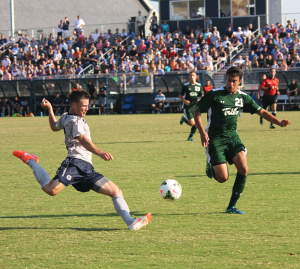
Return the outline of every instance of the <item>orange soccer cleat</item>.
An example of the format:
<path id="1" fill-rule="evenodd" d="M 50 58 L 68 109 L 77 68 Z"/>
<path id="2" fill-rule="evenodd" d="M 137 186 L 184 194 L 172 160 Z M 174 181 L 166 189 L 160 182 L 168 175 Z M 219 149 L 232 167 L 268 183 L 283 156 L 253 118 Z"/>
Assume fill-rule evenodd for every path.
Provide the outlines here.
<path id="1" fill-rule="evenodd" d="M 33 160 L 35 160 L 38 164 L 39 158 L 35 155 L 31 154 L 24 152 L 26 151 L 17 150 L 13 152 L 13 155 L 18 158 L 22 160 L 26 165 L 28 161 L 32 159 Z"/>
<path id="2" fill-rule="evenodd" d="M 151 221 L 152 215 L 151 213 L 147 213 L 147 214 L 141 217 L 135 219 L 133 223 L 132 224 L 128 226 L 129 230 L 138 230 L 143 227 L 145 226 Z"/>

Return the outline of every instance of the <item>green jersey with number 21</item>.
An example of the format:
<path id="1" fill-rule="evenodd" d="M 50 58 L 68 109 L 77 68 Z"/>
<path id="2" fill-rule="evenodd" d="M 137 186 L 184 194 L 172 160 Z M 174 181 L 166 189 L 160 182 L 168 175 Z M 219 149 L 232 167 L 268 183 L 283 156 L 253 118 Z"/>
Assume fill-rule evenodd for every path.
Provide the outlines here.
<path id="1" fill-rule="evenodd" d="M 209 117 L 207 126 L 205 131 L 208 133 L 211 143 L 214 138 L 226 138 L 224 139 L 232 138 L 233 135 L 236 135 L 237 123 L 237 118 L 240 110 L 243 110 L 243 112 L 247 112 L 252 114 L 257 113 L 263 109 L 250 97 L 250 96 L 243 92 L 239 90 L 234 94 L 230 93 L 223 87 L 208 92 L 197 104 L 198 109 L 202 113 L 207 111 Z"/>

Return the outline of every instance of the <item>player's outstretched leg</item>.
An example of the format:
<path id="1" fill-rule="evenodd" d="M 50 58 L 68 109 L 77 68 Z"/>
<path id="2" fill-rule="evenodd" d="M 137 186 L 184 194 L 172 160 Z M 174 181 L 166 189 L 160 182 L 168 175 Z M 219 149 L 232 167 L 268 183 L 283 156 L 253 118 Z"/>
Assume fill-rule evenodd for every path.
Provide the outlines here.
<path id="1" fill-rule="evenodd" d="M 50 181 L 50 177 L 48 173 L 38 164 L 39 158 L 35 155 L 24 152 L 26 151 L 17 150 L 13 152 L 13 154 L 14 156 L 20 159 L 26 164 L 33 170 L 33 173 L 37 181 L 41 186 L 41 188 L 44 188 Z"/>
<path id="2" fill-rule="evenodd" d="M 186 117 L 184 116 L 182 116 L 180 120 L 180 125 L 181 125 L 185 122 L 187 125 L 188 123 L 188 121 Z"/>
<path id="3" fill-rule="evenodd" d="M 123 196 L 122 192 L 117 185 L 112 182 L 113 181 L 109 181 L 103 185 L 99 190 L 99 193 L 107 195 L 111 197 L 116 211 L 127 225 L 129 230 L 138 230 L 143 227 L 147 225 L 151 220 L 152 216 L 150 212 L 143 216 L 136 219 L 135 219 L 130 215 L 130 211 L 128 206 Z"/>
<path id="4" fill-rule="evenodd" d="M 197 129 L 197 127 L 196 126 L 192 126 L 190 134 L 187 140 L 188 141 L 194 141 L 193 138 L 192 138 L 195 133 Z"/>

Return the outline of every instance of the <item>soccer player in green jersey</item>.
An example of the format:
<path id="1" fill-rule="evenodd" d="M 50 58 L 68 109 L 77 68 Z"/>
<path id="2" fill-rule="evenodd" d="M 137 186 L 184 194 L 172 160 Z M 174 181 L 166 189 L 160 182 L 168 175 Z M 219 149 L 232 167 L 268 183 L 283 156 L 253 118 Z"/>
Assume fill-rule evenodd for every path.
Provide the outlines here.
<path id="1" fill-rule="evenodd" d="M 191 71 L 189 74 L 189 82 L 184 84 L 181 91 L 179 95 L 180 100 L 183 102 L 184 114 L 180 121 L 181 126 L 184 122 L 190 126 L 192 126 L 190 134 L 187 140 L 190 141 L 194 141 L 193 138 L 192 138 L 197 129 L 195 123 L 193 116 L 193 114 L 196 108 L 198 95 L 201 98 L 204 94 L 201 84 L 196 82 L 197 78 L 197 74 L 196 71 Z"/>
<path id="2" fill-rule="evenodd" d="M 245 214 L 245 212 L 239 211 L 235 206 L 245 186 L 248 170 L 246 154 L 246 148 L 242 143 L 236 131 L 237 127 L 237 116 L 240 110 L 253 114 L 255 113 L 262 117 L 268 121 L 281 127 L 285 127 L 292 123 L 288 120 L 284 120 L 280 121 L 274 116 L 256 104 L 251 97 L 238 89 L 238 87 L 242 79 L 243 74 L 242 70 L 237 67 L 230 67 L 226 73 L 226 86 L 221 88 L 215 89 L 207 93 L 197 104 L 197 108 L 194 113 L 195 123 L 199 131 L 203 148 L 206 147 L 207 162 L 206 169 L 207 177 L 214 178 L 220 183 L 226 182 L 229 176 L 227 164 L 235 164 L 237 171 L 236 179 L 233 186 L 232 195 L 228 206 L 225 211 L 226 213 Z M 208 111 L 209 119 L 206 129 L 203 129 L 201 113 Z"/>

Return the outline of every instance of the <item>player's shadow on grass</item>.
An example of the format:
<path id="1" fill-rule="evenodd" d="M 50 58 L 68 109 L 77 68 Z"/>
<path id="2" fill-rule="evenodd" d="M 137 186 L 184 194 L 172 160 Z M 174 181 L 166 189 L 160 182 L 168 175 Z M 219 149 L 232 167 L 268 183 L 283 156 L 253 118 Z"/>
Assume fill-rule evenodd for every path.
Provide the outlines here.
<path id="1" fill-rule="evenodd" d="M 0 227 L 0 231 L 9 230 L 51 230 L 69 230 L 84 231 L 88 231 L 86 232 L 93 231 L 115 231 L 122 230 L 124 229 L 112 228 L 113 229 L 107 228 L 83 228 L 75 227 L 77 228 L 71 227 Z"/>
<path id="2" fill-rule="evenodd" d="M 1 216 L 0 219 L 14 219 L 39 218 L 58 218 L 77 217 L 118 217 L 120 216 L 116 213 L 108 213 L 104 214 L 72 214 L 54 215 L 36 215 L 18 216 Z M 145 213 L 144 212 L 136 211 L 130 211 L 131 215 L 138 216 L 139 216 Z"/>
<path id="3" fill-rule="evenodd" d="M 266 173 L 262 172 L 263 173 L 249 173 L 248 176 L 255 175 L 287 175 L 300 174 L 300 172 L 269 172 L 271 173 L 267 172 Z M 175 177 L 179 178 L 182 177 L 180 178 L 193 177 L 207 177 L 207 175 L 184 175 L 180 176 L 175 176 L 174 179 Z M 233 174 L 235 173 L 230 173 Z"/>
<path id="4" fill-rule="evenodd" d="M 128 144 L 132 143 L 136 144 L 141 143 L 165 143 L 165 141 L 122 141 L 118 142 L 110 142 L 98 143 L 94 143 L 95 145 L 110 144 Z"/>

